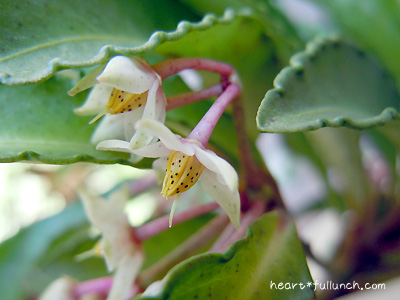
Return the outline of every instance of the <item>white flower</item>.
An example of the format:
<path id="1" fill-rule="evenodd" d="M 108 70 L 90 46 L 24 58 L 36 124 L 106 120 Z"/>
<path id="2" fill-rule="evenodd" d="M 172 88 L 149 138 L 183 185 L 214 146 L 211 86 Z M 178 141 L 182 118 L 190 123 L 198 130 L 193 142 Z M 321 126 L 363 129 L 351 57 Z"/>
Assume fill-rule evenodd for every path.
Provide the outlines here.
<path id="1" fill-rule="evenodd" d="M 98 149 L 105 150 L 128 152 L 132 152 L 143 157 L 161 157 L 153 163 L 153 167 L 157 169 L 161 168 L 166 171 L 163 185 L 162 194 L 167 198 L 172 197 L 188 190 L 199 180 L 206 192 L 225 210 L 233 224 L 238 228 L 240 223 L 240 198 L 238 190 L 238 176 L 234 168 L 226 161 L 218 156 L 210 150 L 203 148 L 198 141 L 183 138 L 173 133 L 165 126 L 161 123 L 153 120 L 142 120 L 135 125 L 139 129 L 144 129 L 161 140 L 157 143 L 134 150 L 130 150 L 129 143 L 119 140 L 110 140 L 99 143 Z"/>
<path id="2" fill-rule="evenodd" d="M 82 116 L 91 115 L 97 115 L 92 121 L 92 123 L 104 115 L 106 115 L 96 129 L 92 137 L 92 142 L 96 144 L 102 141 L 110 139 L 118 139 L 131 142 L 129 148 L 134 149 L 139 148 L 150 143 L 154 138 L 143 130 L 135 130 L 135 123 L 141 119 L 153 119 L 161 122 L 165 122 L 166 104 L 166 98 L 162 88 L 160 76 L 144 60 L 135 58 L 130 58 L 122 56 L 116 56 L 110 60 L 106 66 L 100 66 L 85 76 L 68 94 L 72 96 L 82 91 L 94 86 L 85 103 L 79 108 L 75 109 L 75 113 Z"/>
<path id="3" fill-rule="evenodd" d="M 73 291 L 77 283 L 78 282 L 68 276 L 64 276 L 64 277 L 59 278 L 51 283 L 42 294 L 42 295 L 39 296 L 39 300 L 71 300 L 75 299 Z"/>
<path id="4" fill-rule="evenodd" d="M 81 197 L 83 201 L 86 212 L 91 223 L 100 229 L 102 233 L 102 248 L 104 257 L 109 271 L 116 271 L 114 276 L 113 285 L 107 299 L 110 300 L 125 300 L 128 295 L 144 261 L 144 254 L 140 246 L 135 242 L 129 222 L 124 212 L 126 196 L 119 193 L 113 193 L 108 201 L 104 199 L 94 196 L 85 191 L 81 191 Z"/>

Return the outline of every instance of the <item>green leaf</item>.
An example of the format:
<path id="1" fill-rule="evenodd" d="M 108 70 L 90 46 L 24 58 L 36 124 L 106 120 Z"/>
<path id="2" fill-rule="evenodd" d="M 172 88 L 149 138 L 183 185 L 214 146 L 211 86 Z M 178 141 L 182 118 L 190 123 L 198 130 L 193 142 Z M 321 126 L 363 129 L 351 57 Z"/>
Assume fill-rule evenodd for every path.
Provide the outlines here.
<path id="1" fill-rule="evenodd" d="M 61 235 L 77 228 L 81 228 L 87 221 L 81 205 L 75 205 L 70 207 L 57 215 L 39 222 L 27 228 L 22 230 L 14 237 L 4 242 L 0 246 L 0 286 L 2 299 L 26 299 L 26 292 L 21 288 L 25 286 L 24 282 L 29 282 L 32 278 L 30 273 L 35 269 L 39 261 L 46 253 L 54 241 L 58 239 Z"/>
<path id="2" fill-rule="evenodd" d="M 360 129 L 381 125 L 391 120 L 400 118 L 400 98 L 395 85 L 382 67 L 366 54 L 355 47 L 342 41 L 330 39 L 316 40 L 308 45 L 307 50 L 292 57 L 291 64 L 280 72 L 274 82 L 275 89 L 268 91 L 260 106 L 257 117 L 258 126 L 261 131 L 268 132 L 291 132 L 318 129 L 325 126 L 336 127 L 343 126 Z"/>
<path id="3" fill-rule="evenodd" d="M 239 0 L 221 0 L 217 1 L 211 0 L 180 0 L 190 6 L 198 12 L 203 14 L 209 12 L 213 12 L 217 14 L 221 14 L 229 7 L 241 12 L 241 13 L 250 15 L 259 20 L 263 27 L 266 36 L 273 41 L 274 46 L 277 50 L 275 55 L 286 64 L 291 55 L 296 51 L 299 51 L 303 45 L 295 30 L 290 22 L 282 12 L 274 5 L 273 1 L 268 0 L 264 1 L 250 0 L 245 1 Z M 247 35 L 241 37 L 247 37 Z"/>
<path id="4" fill-rule="evenodd" d="M 397 84 L 400 89 L 400 62 L 399 58 L 400 48 L 400 42 L 399 38 L 400 32 L 400 6 L 398 0 L 386 0 L 382 1 L 370 0 L 336 0 L 334 1 L 328 0 L 316 1 L 320 4 L 323 3 L 330 11 L 340 30 L 341 35 L 352 39 L 376 56 L 389 71 L 396 77 Z"/>
<path id="5" fill-rule="evenodd" d="M 271 287 L 271 283 L 276 283 L 276 287 L 280 282 L 301 283 L 306 284 L 312 280 L 306 264 L 304 252 L 298 238 L 294 224 L 280 213 L 274 212 L 265 215 L 256 221 L 250 228 L 245 238 L 236 242 L 225 254 L 211 253 L 195 256 L 181 263 L 171 270 L 164 279 L 165 286 L 157 295 L 138 297 L 134 299 L 167 299 L 171 300 L 192 299 L 238 299 L 242 300 L 251 299 L 311 299 L 315 297 L 312 288 L 305 286 L 303 290 L 298 285 L 291 289 L 280 289 Z"/>
<path id="6" fill-rule="evenodd" d="M 0 2 L 0 28 L 2 32 L 0 36 L 0 82 L 8 84 L 22 84 L 39 82 L 48 79 L 58 70 L 88 66 L 104 63 L 117 54 L 135 55 L 144 53 L 154 48 L 165 39 L 176 38 L 190 30 L 211 26 L 216 21 L 216 17 L 209 17 L 200 25 L 192 25 L 188 23 L 182 23 L 177 31 L 171 33 L 160 32 L 155 34 L 145 46 L 141 46 L 152 32 L 158 29 L 172 30 L 182 18 L 195 20 L 198 18 L 183 6 L 175 1 L 155 0 L 144 1 L 134 0 L 129 1 L 119 0 L 114 1 L 102 0 L 81 1 L 77 0 L 61 0 L 57 1 L 41 0 L 26 1 L 22 0 Z M 165 13 L 172 10 L 173 14 Z"/>
<path id="7" fill-rule="evenodd" d="M 312 146 L 331 174 L 338 179 L 337 181 L 339 188 L 336 185 L 336 188 L 343 197 L 346 208 L 358 212 L 366 207 L 368 199 L 372 199 L 370 183 L 366 176 L 366 172 L 362 163 L 362 158 L 359 141 L 360 135 L 359 131 L 350 130 L 346 128 L 335 129 L 329 128 L 325 128 L 315 131 L 306 133 L 305 136 L 310 141 Z"/>
<path id="8" fill-rule="evenodd" d="M 0 124 L 0 162 L 11 162 L 28 160 L 54 164 L 66 164 L 83 161 L 101 163 L 118 163 L 132 165 L 127 154 L 115 152 L 98 151 L 90 141 L 90 137 L 96 125 L 89 125 L 90 117 L 78 117 L 73 113 L 73 109 L 79 106 L 84 100 L 86 93 L 82 93 L 75 97 L 69 97 L 66 93 L 72 86 L 71 79 L 58 76 L 46 82 L 36 85 L 19 87 L 0 85 L 0 109 L 1 113 Z M 143 160 L 138 166 L 146 167 L 150 165 L 150 160 Z"/>

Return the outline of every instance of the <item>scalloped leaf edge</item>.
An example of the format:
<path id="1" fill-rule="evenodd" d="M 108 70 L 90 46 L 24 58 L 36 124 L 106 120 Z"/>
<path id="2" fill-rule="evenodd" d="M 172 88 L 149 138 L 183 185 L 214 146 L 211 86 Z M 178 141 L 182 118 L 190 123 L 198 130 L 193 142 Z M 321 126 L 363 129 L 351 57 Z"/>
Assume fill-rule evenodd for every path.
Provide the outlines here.
<path id="1" fill-rule="evenodd" d="M 381 126 L 390 121 L 400 119 L 400 112 L 393 107 L 389 107 L 385 109 L 378 115 L 371 118 L 367 118 L 362 121 L 354 121 L 349 118 L 340 116 L 335 118 L 331 121 L 324 118 L 317 119 L 313 122 L 309 122 L 305 127 L 304 124 L 298 126 L 294 126 L 291 130 L 277 130 L 263 129 L 259 119 L 261 114 L 261 108 L 262 104 L 261 103 L 256 116 L 257 127 L 260 132 L 279 133 L 284 133 L 306 131 L 316 130 L 325 127 L 341 127 L 343 126 L 354 129 L 366 129 Z M 337 37 L 323 38 L 318 37 L 307 44 L 305 50 L 295 54 L 290 58 L 289 65 L 282 69 L 273 81 L 274 88 L 268 91 L 262 101 L 268 98 L 273 98 L 277 97 L 282 98 L 285 92 L 284 86 L 285 82 L 285 78 L 292 74 L 298 74 L 304 72 L 304 63 L 306 60 L 317 56 L 321 50 L 328 45 L 332 45 L 334 46 L 343 42 L 345 42 Z M 359 50 L 360 55 L 366 55 L 363 51 Z M 347 43 L 356 48 L 353 44 Z"/>
<path id="2" fill-rule="evenodd" d="M 76 63 L 70 62 L 61 58 L 54 58 L 48 62 L 48 66 L 41 74 L 34 78 L 28 78 L 24 80 L 18 80 L 13 78 L 10 74 L 4 73 L 0 73 L 0 83 L 11 85 L 19 85 L 34 84 L 42 82 L 48 79 L 57 72 L 65 69 L 82 68 L 106 63 L 111 58 L 116 55 L 133 56 L 146 54 L 154 51 L 157 47 L 166 42 L 178 40 L 183 37 L 188 33 L 194 31 L 201 31 L 206 30 L 214 25 L 219 24 L 225 25 L 231 23 L 239 16 L 249 15 L 250 11 L 242 10 L 239 14 L 232 9 L 227 9 L 221 17 L 217 17 L 214 13 L 207 14 L 198 22 L 181 21 L 177 26 L 176 30 L 171 32 L 159 31 L 154 32 L 144 44 L 134 47 L 123 47 L 112 45 L 103 46 L 93 58 L 85 62 Z"/>

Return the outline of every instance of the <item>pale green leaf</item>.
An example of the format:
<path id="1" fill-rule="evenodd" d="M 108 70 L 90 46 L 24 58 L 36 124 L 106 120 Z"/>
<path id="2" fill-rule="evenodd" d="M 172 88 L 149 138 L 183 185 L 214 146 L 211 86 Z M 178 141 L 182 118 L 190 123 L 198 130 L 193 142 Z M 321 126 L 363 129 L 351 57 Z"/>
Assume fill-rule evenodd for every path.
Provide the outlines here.
<path id="1" fill-rule="evenodd" d="M 113 1 L 101 0 L 80 1 L 76 0 L 60 0 L 56 1 L 42 0 L 27 1 L 23 0 L 0 1 L 0 28 L 2 33 L 0 37 L 0 82 L 8 84 L 20 84 L 33 83 L 45 80 L 52 76 L 55 71 L 68 68 L 90 66 L 106 62 L 113 56 L 120 54 L 132 55 L 141 54 L 153 49 L 165 39 L 175 39 L 184 34 L 189 30 L 210 26 L 217 21 L 215 17 L 209 18 L 199 26 L 182 23 L 177 31 L 170 33 L 161 32 L 154 34 L 146 45 L 141 46 L 156 29 L 173 30 L 178 22 L 183 19 L 195 20 L 199 18 L 176 1 L 156 0 L 143 1 L 135 0 L 128 1 L 120 0 Z M 174 14 L 166 13 L 173 10 Z"/>
<path id="2" fill-rule="evenodd" d="M 258 126 L 261 131 L 268 132 L 291 132 L 318 129 L 325 126 L 336 127 L 343 126 L 360 129 L 381 125 L 391 120 L 400 118 L 400 98 L 395 85 L 385 70 L 373 59 L 357 48 L 345 42 L 334 39 L 325 39 L 311 42 L 305 51 L 297 54 L 292 57 L 290 65 L 279 73 L 274 82 L 275 89 L 268 91 L 260 106 L 257 117 Z"/>

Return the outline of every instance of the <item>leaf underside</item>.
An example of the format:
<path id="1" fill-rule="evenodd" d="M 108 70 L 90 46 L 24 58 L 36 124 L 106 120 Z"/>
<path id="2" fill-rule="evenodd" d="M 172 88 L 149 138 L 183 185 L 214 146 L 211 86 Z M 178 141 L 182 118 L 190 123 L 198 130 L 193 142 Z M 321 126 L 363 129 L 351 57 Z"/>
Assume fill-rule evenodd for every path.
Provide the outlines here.
<path id="1" fill-rule="evenodd" d="M 279 73 L 274 82 L 275 88 L 267 92 L 259 108 L 257 119 L 258 129 L 264 132 L 279 132 L 283 133 L 318 129 L 322 127 L 335 127 L 344 126 L 352 128 L 361 129 L 382 125 L 391 120 L 400 118 L 400 99 L 397 89 L 390 77 L 380 65 L 365 53 L 346 42 L 335 39 L 324 39 L 312 42 L 304 52 L 299 53 L 292 57 L 290 64 Z"/>

